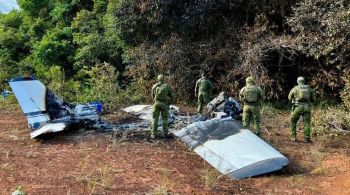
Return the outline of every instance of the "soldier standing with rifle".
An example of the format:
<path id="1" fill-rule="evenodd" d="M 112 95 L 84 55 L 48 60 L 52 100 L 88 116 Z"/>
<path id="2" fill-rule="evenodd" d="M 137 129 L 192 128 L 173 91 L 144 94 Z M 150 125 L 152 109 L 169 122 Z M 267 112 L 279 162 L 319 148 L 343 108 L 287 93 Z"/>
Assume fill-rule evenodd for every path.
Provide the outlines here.
<path id="1" fill-rule="evenodd" d="M 314 91 L 307 85 L 306 86 L 304 77 L 298 77 L 297 80 L 298 85 L 293 88 L 290 92 L 288 96 L 288 99 L 292 101 L 293 104 L 291 116 L 291 140 L 293 141 L 297 141 L 297 134 L 296 129 L 297 123 L 301 115 L 303 117 L 304 127 L 303 134 L 304 132 L 304 141 L 308 143 L 311 142 L 310 133 L 311 135 L 311 102 L 315 102 L 316 99 Z"/>
<path id="2" fill-rule="evenodd" d="M 243 125 L 245 128 L 249 128 L 250 123 L 253 119 L 255 125 L 255 129 L 256 135 L 260 136 L 260 111 L 261 103 L 264 101 L 265 97 L 264 91 L 258 86 L 255 83 L 255 82 L 252 76 L 246 78 L 246 86 L 241 89 L 239 96 L 240 96 L 240 100 L 243 101 L 244 105 L 243 110 Z"/>

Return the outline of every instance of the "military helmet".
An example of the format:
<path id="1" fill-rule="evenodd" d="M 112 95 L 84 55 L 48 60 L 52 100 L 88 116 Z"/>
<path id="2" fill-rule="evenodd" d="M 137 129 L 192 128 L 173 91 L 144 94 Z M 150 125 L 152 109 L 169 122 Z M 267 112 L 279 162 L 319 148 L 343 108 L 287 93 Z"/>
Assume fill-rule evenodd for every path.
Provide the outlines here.
<path id="1" fill-rule="evenodd" d="M 301 76 L 297 78 L 297 83 L 300 84 L 305 84 L 305 81 L 304 77 Z"/>
<path id="2" fill-rule="evenodd" d="M 163 74 L 160 74 L 160 76 L 159 74 L 157 78 L 158 82 L 164 82 L 164 78 L 165 79 Z"/>
<path id="3" fill-rule="evenodd" d="M 251 76 L 250 76 L 246 78 L 246 84 L 254 84 L 255 82 L 253 77 Z"/>

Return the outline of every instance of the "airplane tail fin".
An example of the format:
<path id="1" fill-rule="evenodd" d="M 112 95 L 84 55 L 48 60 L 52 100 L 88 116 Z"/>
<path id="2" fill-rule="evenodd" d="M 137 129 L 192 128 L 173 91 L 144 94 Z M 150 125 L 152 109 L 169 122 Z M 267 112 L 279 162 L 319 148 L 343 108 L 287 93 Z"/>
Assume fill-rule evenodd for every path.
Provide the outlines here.
<path id="1" fill-rule="evenodd" d="M 46 95 L 46 88 L 41 82 L 37 80 L 33 77 L 22 77 L 20 78 L 10 79 L 9 83 L 28 121 L 28 126 L 33 130 L 38 129 L 47 123 L 50 119 L 46 109 L 46 103 L 45 99 Z"/>
<path id="2" fill-rule="evenodd" d="M 36 130 L 41 128 L 47 124 L 51 121 L 65 116 L 69 116 L 73 106 L 65 102 L 56 96 L 50 91 L 38 80 L 34 77 L 19 77 L 10 80 L 9 83 L 28 121 L 28 125 L 31 130 Z"/>

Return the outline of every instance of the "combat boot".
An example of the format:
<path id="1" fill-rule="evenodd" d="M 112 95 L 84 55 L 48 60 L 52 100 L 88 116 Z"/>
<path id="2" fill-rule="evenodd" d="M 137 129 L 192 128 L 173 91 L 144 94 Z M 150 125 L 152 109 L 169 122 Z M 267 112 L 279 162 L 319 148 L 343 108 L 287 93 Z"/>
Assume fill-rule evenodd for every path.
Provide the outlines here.
<path id="1" fill-rule="evenodd" d="M 168 140 L 173 139 L 174 139 L 174 135 L 169 133 L 168 133 L 164 135 L 164 138 Z"/>

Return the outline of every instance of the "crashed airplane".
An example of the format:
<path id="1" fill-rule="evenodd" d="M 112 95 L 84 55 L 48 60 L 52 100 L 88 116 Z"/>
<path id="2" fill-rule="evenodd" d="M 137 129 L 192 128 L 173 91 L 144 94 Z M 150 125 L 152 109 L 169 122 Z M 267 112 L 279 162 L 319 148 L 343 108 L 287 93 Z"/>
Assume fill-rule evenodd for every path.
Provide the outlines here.
<path id="1" fill-rule="evenodd" d="M 289 164 L 288 159 L 264 141 L 249 130 L 243 128 L 240 121 L 235 120 L 230 117 L 220 118 L 225 114 L 219 111 L 223 109 L 223 95 L 222 93 L 208 105 L 208 108 L 212 109 L 212 111 L 218 111 L 217 118 L 204 121 L 198 121 L 198 117 L 191 121 L 190 124 L 180 130 L 173 130 L 172 133 L 191 148 L 195 152 L 223 174 L 235 179 L 241 179 L 271 172 L 279 170 Z M 136 105 L 123 109 L 128 113 L 133 114 L 147 120 L 151 120 L 150 113 L 150 105 Z M 187 121 L 189 117 L 182 117 Z M 222 108 L 215 109 L 218 105 Z M 181 116 L 176 118 L 181 120 Z"/>
<path id="2" fill-rule="evenodd" d="M 9 84 L 19 103 L 28 121 L 28 126 L 31 130 L 31 138 L 35 138 L 43 134 L 50 133 L 59 132 L 64 130 L 71 126 L 83 124 L 92 128 L 97 126 L 100 127 L 104 125 L 100 118 L 99 113 L 101 110 L 99 103 L 80 104 L 76 105 L 67 103 L 55 95 L 49 90 L 38 80 L 34 77 L 19 77 L 9 80 Z"/>
<path id="3" fill-rule="evenodd" d="M 249 130 L 242 127 L 240 122 L 229 117 L 224 118 L 220 118 L 224 100 L 223 95 L 220 95 L 208 105 L 209 110 L 219 113 L 217 118 L 203 121 L 201 117 L 179 116 L 179 108 L 171 105 L 169 123 L 182 124 L 181 130 L 172 130 L 173 134 L 185 143 L 193 150 L 210 164 L 217 169 L 223 174 L 236 179 L 240 179 L 267 173 L 281 169 L 288 164 L 288 159 Z M 76 105 L 67 103 L 55 95 L 43 85 L 40 81 L 33 77 L 20 77 L 9 80 L 9 83 L 28 121 L 28 125 L 31 130 L 31 138 L 36 138 L 41 135 L 49 133 L 59 132 L 75 126 L 99 129 L 120 130 L 126 130 L 130 129 L 129 125 L 121 125 L 114 126 L 100 119 L 101 106 L 97 103 L 80 104 Z M 148 125 L 152 119 L 151 110 L 151 105 L 136 105 L 124 109 L 125 112 L 135 115 L 148 122 Z M 136 127 L 145 126 L 143 124 Z"/>

